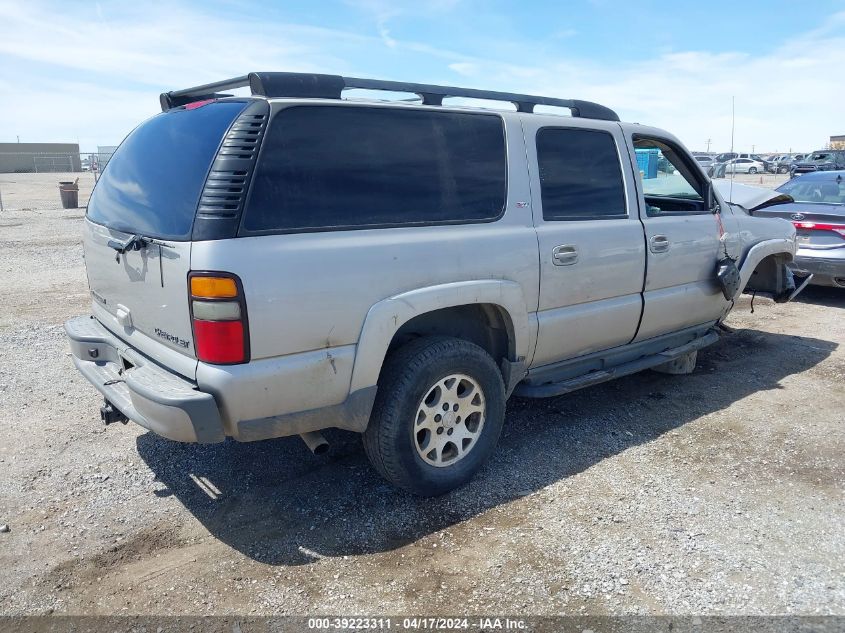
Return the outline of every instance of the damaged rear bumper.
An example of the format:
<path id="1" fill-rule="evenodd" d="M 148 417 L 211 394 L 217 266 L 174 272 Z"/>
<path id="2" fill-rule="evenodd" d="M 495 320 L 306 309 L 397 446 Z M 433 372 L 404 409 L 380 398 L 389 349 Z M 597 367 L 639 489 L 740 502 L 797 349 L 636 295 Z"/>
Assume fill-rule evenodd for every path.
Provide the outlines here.
<path id="1" fill-rule="evenodd" d="M 802 277 L 813 275 L 812 284 L 840 287 L 845 287 L 845 256 L 836 258 L 812 256 L 803 256 L 800 249 L 798 254 L 790 266 L 795 275 Z"/>
<path id="2" fill-rule="evenodd" d="M 224 441 L 225 435 L 219 410 L 213 395 L 199 391 L 196 384 L 161 367 L 118 339 L 93 317 L 78 317 L 65 322 L 65 329 L 70 345 L 74 364 L 88 381 L 103 394 L 109 402 L 129 419 L 157 434 L 176 441 L 210 443 Z"/>

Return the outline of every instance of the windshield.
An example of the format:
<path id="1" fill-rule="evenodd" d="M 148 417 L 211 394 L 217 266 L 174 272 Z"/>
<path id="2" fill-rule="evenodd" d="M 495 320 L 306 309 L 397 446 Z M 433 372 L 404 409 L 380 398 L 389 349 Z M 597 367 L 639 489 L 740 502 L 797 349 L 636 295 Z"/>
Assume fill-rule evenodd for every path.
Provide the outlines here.
<path id="1" fill-rule="evenodd" d="M 175 109 L 156 115 L 133 130 L 114 153 L 93 191 L 88 205 L 87 216 L 91 221 L 117 230 L 151 237 L 177 240 L 189 238 L 200 195 L 209 169 L 224 134 L 235 118 L 247 104 L 243 101 L 220 101 L 192 107 Z"/>
<path id="2" fill-rule="evenodd" d="M 777 191 L 788 194 L 797 202 L 829 204 L 845 204 L 845 180 L 838 176 L 837 179 L 827 180 L 808 180 L 801 178 L 794 179 L 779 187 Z"/>

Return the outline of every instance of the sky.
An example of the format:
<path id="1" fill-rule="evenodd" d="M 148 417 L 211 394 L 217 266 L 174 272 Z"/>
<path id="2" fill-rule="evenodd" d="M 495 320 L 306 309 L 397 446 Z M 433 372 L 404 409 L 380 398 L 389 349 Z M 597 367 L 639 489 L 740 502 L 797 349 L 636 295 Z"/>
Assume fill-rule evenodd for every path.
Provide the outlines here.
<path id="1" fill-rule="evenodd" d="M 765 152 L 807 151 L 823 147 L 832 134 L 845 134 L 845 0 L 695 0 L 575 0 L 506 2 L 494 0 L 362 0 L 265 2 L 241 0 L 144 2 L 0 1 L 0 142 L 79 142 L 83 151 L 118 143 L 135 125 L 159 111 L 158 93 L 258 71 L 302 71 L 459 86 L 597 101 L 617 111 L 623 120 L 658 126 L 675 134 L 692 150 L 727 151 L 731 146 L 731 102 L 735 99 L 735 150 Z"/>

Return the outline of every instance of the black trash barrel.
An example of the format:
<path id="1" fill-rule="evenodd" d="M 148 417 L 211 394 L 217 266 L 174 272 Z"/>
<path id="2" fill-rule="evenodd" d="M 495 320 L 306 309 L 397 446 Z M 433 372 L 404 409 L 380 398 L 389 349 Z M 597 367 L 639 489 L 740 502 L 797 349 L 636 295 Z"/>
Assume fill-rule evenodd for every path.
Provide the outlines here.
<path id="1" fill-rule="evenodd" d="M 64 209 L 78 208 L 78 194 L 79 188 L 77 183 L 72 181 L 59 181 L 59 188 L 62 205 Z"/>

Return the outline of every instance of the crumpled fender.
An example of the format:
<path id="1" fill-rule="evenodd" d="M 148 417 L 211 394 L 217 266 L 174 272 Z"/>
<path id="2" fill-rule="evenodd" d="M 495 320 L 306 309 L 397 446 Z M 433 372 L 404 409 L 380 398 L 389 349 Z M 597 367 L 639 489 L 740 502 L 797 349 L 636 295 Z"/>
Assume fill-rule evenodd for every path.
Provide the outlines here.
<path id="1" fill-rule="evenodd" d="M 783 256 L 784 262 L 792 262 L 797 247 L 793 237 L 788 238 L 777 238 L 765 240 L 758 243 L 751 247 L 743 259 L 742 263 L 739 267 L 741 281 L 739 285 L 739 289 L 732 299 L 736 299 L 741 292 L 745 290 L 754 272 L 760 263 L 767 257 L 774 255 L 779 255 Z"/>

